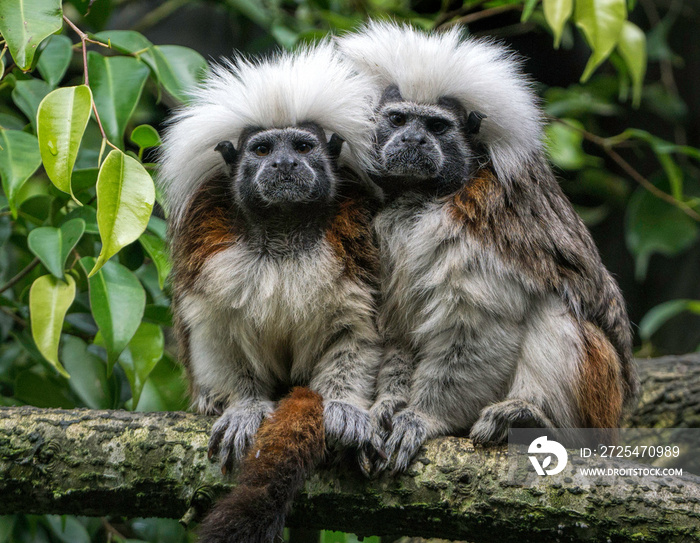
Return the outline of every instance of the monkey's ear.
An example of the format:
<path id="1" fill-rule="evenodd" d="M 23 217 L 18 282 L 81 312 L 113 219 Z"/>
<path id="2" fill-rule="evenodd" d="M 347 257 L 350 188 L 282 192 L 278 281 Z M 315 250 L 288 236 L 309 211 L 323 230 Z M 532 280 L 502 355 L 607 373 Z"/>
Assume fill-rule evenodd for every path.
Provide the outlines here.
<path id="1" fill-rule="evenodd" d="M 235 165 L 237 158 L 238 154 L 233 144 L 229 141 L 221 141 L 215 146 L 215 151 L 221 153 L 222 156 L 227 165 L 231 166 Z"/>
<path id="2" fill-rule="evenodd" d="M 394 85 L 390 85 L 390 86 L 386 88 L 379 102 L 379 106 L 383 106 L 386 102 L 400 102 L 404 100 L 399 90 L 398 86 Z"/>
<path id="3" fill-rule="evenodd" d="M 342 149 L 342 145 L 346 141 L 336 133 L 333 133 L 331 137 L 327 144 L 327 148 L 329 155 L 332 160 L 337 160 L 339 157 Z"/>
<path id="4" fill-rule="evenodd" d="M 482 120 L 488 117 L 486 115 L 477 111 L 473 111 L 469 113 L 466 123 L 465 130 L 468 135 L 475 135 L 479 133 Z"/>

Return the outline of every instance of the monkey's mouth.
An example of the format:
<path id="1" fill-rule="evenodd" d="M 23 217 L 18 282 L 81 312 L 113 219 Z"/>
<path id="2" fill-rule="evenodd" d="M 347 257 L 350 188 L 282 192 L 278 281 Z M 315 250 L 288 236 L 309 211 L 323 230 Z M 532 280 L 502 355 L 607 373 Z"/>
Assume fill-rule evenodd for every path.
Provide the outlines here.
<path id="1" fill-rule="evenodd" d="M 313 201 L 319 198 L 321 191 L 314 179 L 308 179 L 307 177 L 287 174 L 280 174 L 275 176 L 271 176 L 260 183 L 258 189 L 261 196 L 264 200 L 271 204 L 288 202 L 293 203 Z"/>
<path id="2" fill-rule="evenodd" d="M 390 153 L 385 153 L 384 168 L 386 175 L 407 176 L 423 178 L 432 177 L 438 173 L 439 169 L 438 165 L 434 159 L 428 154 L 416 149 L 407 149 L 398 149 Z"/>

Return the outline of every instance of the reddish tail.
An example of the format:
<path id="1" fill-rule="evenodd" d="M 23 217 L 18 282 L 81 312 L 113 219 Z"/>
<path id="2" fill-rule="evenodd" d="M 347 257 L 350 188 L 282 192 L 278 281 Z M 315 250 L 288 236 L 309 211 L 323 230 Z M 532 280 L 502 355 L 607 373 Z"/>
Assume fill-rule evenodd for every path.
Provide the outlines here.
<path id="1" fill-rule="evenodd" d="M 200 526 L 200 543 L 271 543 L 281 532 L 293 500 L 305 481 L 323 457 L 325 446 L 325 438 L 323 420 L 323 398 L 308 388 L 296 387 L 279 405 L 274 414 L 261 425 L 252 448 L 242 463 L 238 486 L 230 494 L 219 501 Z"/>

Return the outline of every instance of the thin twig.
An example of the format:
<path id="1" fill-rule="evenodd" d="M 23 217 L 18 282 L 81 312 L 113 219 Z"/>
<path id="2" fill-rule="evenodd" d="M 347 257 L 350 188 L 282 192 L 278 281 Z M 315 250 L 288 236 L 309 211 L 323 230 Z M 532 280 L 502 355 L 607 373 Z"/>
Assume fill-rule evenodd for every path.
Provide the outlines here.
<path id="1" fill-rule="evenodd" d="M 572 125 L 562 119 L 552 118 L 554 120 L 582 134 L 585 139 L 601 147 L 605 153 L 623 169 L 627 175 L 657 197 L 680 209 L 682 211 L 695 220 L 700 222 L 700 215 L 693 209 L 684 202 L 678 200 L 671 195 L 658 188 L 635 169 L 620 155 L 613 148 L 614 144 L 602 137 L 596 135 L 586 130 Z"/>
<path id="2" fill-rule="evenodd" d="M 14 313 L 4 306 L 0 306 L 0 312 L 1 312 L 10 317 L 18 324 L 23 327 L 26 328 L 28 325 L 27 321 Z"/>
<path id="3" fill-rule="evenodd" d="M 34 269 L 38 265 L 40 261 L 38 258 L 34 258 L 26 267 L 19 272 L 11 279 L 4 285 L 0 289 L 0 293 L 1 293 L 11 288 L 20 281 Z"/>
<path id="4" fill-rule="evenodd" d="M 73 31 L 77 34 L 81 41 L 82 47 L 83 65 L 84 71 L 84 84 L 89 87 L 89 78 L 87 56 L 87 42 L 98 44 L 104 47 L 104 44 L 90 39 L 86 33 L 81 30 L 71 21 L 64 15 L 63 16 L 64 21 L 73 29 Z M 92 108 L 100 131 L 103 138 L 106 142 L 109 145 L 113 148 L 118 150 L 118 147 L 111 143 L 107 137 L 95 104 L 94 100 L 92 100 Z"/>
<path id="5" fill-rule="evenodd" d="M 460 17 L 475 10 L 475 9 L 483 4 L 486 0 L 478 0 L 478 1 L 455 10 L 448 12 L 439 13 L 434 22 L 433 28 L 438 29 L 446 23 L 452 19 L 456 17 Z"/>
<path id="6" fill-rule="evenodd" d="M 519 4 L 508 4 L 506 5 L 498 6 L 472 13 L 451 21 L 445 23 L 441 25 L 441 28 L 448 28 L 460 24 L 467 25 L 479 20 L 501 14 L 510 11 L 523 9 Z"/>

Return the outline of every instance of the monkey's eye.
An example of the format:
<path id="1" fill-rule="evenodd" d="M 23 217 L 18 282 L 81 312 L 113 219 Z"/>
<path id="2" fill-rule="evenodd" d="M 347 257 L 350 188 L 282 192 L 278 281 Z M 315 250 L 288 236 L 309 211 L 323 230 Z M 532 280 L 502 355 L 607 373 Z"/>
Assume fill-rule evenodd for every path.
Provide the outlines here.
<path id="1" fill-rule="evenodd" d="M 432 120 L 428 122 L 427 126 L 430 131 L 435 134 L 441 134 L 445 132 L 449 128 L 449 124 L 441 120 Z"/>
<path id="2" fill-rule="evenodd" d="M 392 124 L 396 126 L 401 126 L 405 125 L 406 121 L 406 117 L 404 114 L 400 113 L 392 113 L 389 115 L 389 119 Z"/>
<path id="3" fill-rule="evenodd" d="M 295 147 L 296 151 L 301 154 L 307 154 L 313 149 L 313 145 L 303 142 L 299 142 Z"/>
<path id="4" fill-rule="evenodd" d="M 260 144 L 260 145 L 255 146 L 253 150 L 257 156 L 265 156 L 269 155 L 270 151 L 271 150 L 269 145 L 264 144 Z"/>

